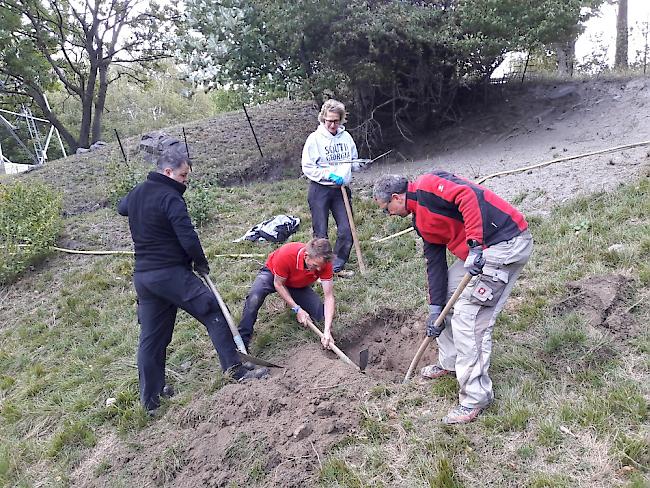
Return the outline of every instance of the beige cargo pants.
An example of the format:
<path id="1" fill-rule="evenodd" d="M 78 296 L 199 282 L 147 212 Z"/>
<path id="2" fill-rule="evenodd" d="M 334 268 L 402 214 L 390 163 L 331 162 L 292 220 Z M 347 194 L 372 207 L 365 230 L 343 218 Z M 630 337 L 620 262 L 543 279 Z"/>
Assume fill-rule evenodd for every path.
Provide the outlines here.
<path id="1" fill-rule="evenodd" d="M 473 277 L 455 304 L 451 320 L 447 319 L 447 326 L 437 340 L 439 364 L 444 369 L 455 371 L 460 388 L 459 395 L 460 404 L 468 408 L 486 407 L 491 403 L 494 397 L 491 380 L 488 373 L 492 348 L 492 330 L 498 315 L 502 310 L 515 282 L 532 253 L 533 245 L 532 236 L 528 230 L 509 241 L 502 242 L 485 249 L 483 255 L 486 260 L 482 275 Z M 448 299 L 452 295 L 465 273 L 464 262 L 459 259 L 449 267 L 448 274 Z"/>

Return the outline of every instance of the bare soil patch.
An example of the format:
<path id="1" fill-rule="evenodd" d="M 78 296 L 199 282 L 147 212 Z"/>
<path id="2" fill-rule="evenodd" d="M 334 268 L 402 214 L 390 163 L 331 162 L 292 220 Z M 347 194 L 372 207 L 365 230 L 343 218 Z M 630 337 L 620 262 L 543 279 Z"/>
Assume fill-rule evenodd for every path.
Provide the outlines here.
<path id="1" fill-rule="evenodd" d="M 552 160 L 650 140 L 650 78 L 615 80 L 589 80 L 561 83 L 531 83 L 493 87 L 486 104 L 467 105 L 455 125 L 418 137 L 414 141 L 395 148 L 390 159 L 375 163 L 368 171 L 354 174 L 358 185 L 369 187 L 379 174 L 397 173 L 413 176 L 421 174 L 432 168 L 444 169 L 471 179 L 476 179 L 498 172 L 512 170 Z M 519 209 L 528 214 L 548 215 L 554 206 L 580 195 L 615 189 L 619 184 L 630 181 L 650 171 L 650 145 L 559 163 L 525 172 L 487 180 L 484 185 L 506 199 L 514 202 Z"/>
<path id="2" fill-rule="evenodd" d="M 356 362 L 360 349 L 370 347 L 370 360 L 365 374 L 359 374 L 313 341 L 273 359 L 286 368 L 273 370 L 270 378 L 241 384 L 228 384 L 211 396 L 200 398 L 186 406 L 175 408 L 128 443 L 119 445 L 110 453 L 105 452 L 106 445 L 100 446 L 110 467 L 103 476 L 92 478 L 86 469 L 97 465 L 97 456 L 92 455 L 93 462 L 83 464 L 75 475 L 76 482 L 84 486 L 103 486 L 118 473 L 128 477 L 132 486 L 217 487 L 234 486 L 303 487 L 313 483 L 328 450 L 348 436 L 357 432 L 363 417 L 363 407 L 374 386 L 400 382 L 423 335 L 421 322 L 409 322 L 388 312 L 390 320 L 370 319 L 341 339 L 338 344 Z M 433 360 L 436 351 L 433 347 L 422 361 Z"/>
<path id="3" fill-rule="evenodd" d="M 566 312 L 575 312 L 582 316 L 590 327 L 605 329 L 619 338 L 624 339 L 634 336 L 638 332 L 639 327 L 630 311 L 630 300 L 634 295 L 633 280 L 620 274 L 592 276 L 576 281 L 568 283 L 569 297 L 558 307 Z"/>

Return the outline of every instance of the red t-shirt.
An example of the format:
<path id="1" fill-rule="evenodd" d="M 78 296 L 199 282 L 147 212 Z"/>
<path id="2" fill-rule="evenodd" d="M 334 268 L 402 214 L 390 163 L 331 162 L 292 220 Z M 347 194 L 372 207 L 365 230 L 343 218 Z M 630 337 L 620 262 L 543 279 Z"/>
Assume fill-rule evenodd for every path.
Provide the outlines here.
<path id="1" fill-rule="evenodd" d="M 331 262 L 326 262 L 320 271 L 311 271 L 306 269 L 304 260 L 305 254 L 306 244 L 298 242 L 287 243 L 270 254 L 266 263 L 266 267 L 275 275 L 286 279 L 286 286 L 293 288 L 304 288 L 314 283 L 317 279 L 326 280 L 331 280 L 333 277 L 333 267 Z"/>

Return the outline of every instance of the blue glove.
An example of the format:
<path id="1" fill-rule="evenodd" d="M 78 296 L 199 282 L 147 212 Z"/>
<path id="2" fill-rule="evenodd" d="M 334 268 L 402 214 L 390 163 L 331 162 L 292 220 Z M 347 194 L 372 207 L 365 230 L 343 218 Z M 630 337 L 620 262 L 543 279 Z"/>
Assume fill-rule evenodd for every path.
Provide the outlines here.
<path id="1" fill-rule="evenodd" d="M 439 316 L 442 310 L 442 306 L 438 305 L 429 305 L 429 316 L 426 322 L 426 333 L 427 337 L 436 338 L 441 334 L 445 326 L 444 321 L 439 327 L 435 327 L 435 323 Z"/>
<path id="2" fill-rule="evenodd" d="M 464 266 L 468 273 L 474 276 L 481 274 L 484 266 L 487 260 L 483 257 L 483 250 L 480 244 L 473 247 L 470 247 L 469 254 L 465 261 Z"/>
<path id="3" fill-rule="evenodd" d="M 337 175 L 333 173 L 330 173 L 328 177 L 328 180 L 331 181 L 337 185 L 342 186 L 344 185 L 344 181 L 343 177 Z"/>

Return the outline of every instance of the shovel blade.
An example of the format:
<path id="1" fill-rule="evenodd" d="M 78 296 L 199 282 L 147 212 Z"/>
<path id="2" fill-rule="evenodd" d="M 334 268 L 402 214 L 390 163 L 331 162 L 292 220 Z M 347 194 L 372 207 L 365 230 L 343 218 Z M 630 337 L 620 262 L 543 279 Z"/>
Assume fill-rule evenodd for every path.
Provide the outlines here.
<path id="1" fill-rule="evenodd" d="M 369 353 L 369 349 L 367 348 L 360 351 L 359 356 L 359 367 L 361 372 L 363 372 L 366 368 L 368 363 Z"/>
<path id="2" fill-rule="evenodd" d="M 238 355 L 243 362 L 248 361 L 254 364 L 262 366 L 278 368 L 283 368 L 283 366 L 278 365 L 260 358 L 255 357 L 251 355 L 243 353 L 238 350 Z"/>

